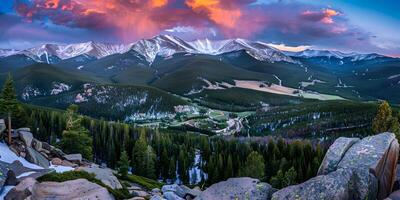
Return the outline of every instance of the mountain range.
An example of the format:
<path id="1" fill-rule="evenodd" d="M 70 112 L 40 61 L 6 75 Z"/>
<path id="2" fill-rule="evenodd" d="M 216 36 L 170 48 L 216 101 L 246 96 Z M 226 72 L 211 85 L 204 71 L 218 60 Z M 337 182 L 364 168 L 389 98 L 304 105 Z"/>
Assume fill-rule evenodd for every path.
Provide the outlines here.
<path id="1" fill-rule="evenodd" d="M 228 105 L 253 108 L 266 104 L 272 106 L 283 103 L 296 103 L 313 100 L 343 100 L 364 101 L 386 99 L 396 103 L 400 103 L 400 65 L 400 59 L 377 54 L 346 53 L 326 50 L 306 50 L 299 52 L 287 52 L 276 49 L 265 43 L 241 39 L 234 39 L 218 41 L 202 40 L 187 42 L 177 37 L 166 35 L 160 35 L 149 39 L 144 39 L 127 45 L 90 42 L 64 45 L 48 44 L 39 47 L 22 50 L 0 50 L 0 83 L 4 80 L 8 72 L 12 73 L 16 80 L 16 87 L 21 100 L 37 104 L 63 108 L 72 103 L 88 104 L 88 113 L 91 101 L 99 105 L 106 104 L 110 110 L 117 106 L 111 104 L 112 96 L 104 97 L 104 93 L 117 94 L 116 90 L 122 92 L 124 97 L 131 99 L 128 105 L 120 99 L 119 105 L 137 109 L 137 105 L 148 105 L 139 111 L 144 113 L 173 112 L 173 106 L 182 104 L 175 95 L 191 99 L 206 105 L 224 107 Z M 95 94 L 88 92 L 88 84 Z M 120 111 L 125 115 L 130 112 Z M 238 101 L 238 96 L 244 97 Z"/>

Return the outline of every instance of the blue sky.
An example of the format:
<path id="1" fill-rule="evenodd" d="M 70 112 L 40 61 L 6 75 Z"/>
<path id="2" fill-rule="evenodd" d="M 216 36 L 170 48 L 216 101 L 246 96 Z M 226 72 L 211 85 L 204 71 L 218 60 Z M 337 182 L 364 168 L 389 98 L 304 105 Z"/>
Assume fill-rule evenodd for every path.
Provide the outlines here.
<path id="1" fill-rule="evenodd" d="M 104 42 L 127 43 L 161 34 L 172 34 L 187 40 L 207 38 L 211 39 L 242 38 L 289 46 L 305 46 L 318 49 L 333 49 L 345 51 L 370 52 L 376 52 L 387 55 L 400 56 L 400 4 L 395 0 L 327 0 L 323 1 L 307 0 L 140 0 L 135 2 L 114 0 L 51 0 L 3 0 L 0 7 L 0 48 L 13 48 L 22 49 L 46 43 L 65 43 L 82 42 L 90 40 Z"/>

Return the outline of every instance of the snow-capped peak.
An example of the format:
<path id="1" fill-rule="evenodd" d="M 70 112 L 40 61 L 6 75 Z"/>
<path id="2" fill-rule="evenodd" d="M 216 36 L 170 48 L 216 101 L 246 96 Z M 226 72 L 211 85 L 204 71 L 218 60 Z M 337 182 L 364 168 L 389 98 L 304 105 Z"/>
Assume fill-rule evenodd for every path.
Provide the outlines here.
<path id="1" fill-rule="evenodd" d="M 16 54 L 16 53 L 20 51 L 12 49 L 11 49 L 0 49 L 0 58 L 3 57 L 5 57 Z"/>
<path id="2" fill-rule="evenodd" d="M 352 62 L 356 61 L 374 59 L 378 57 L 384 57 L 384 56 L 377 54 L 374 53 L 370 54 L 361 54 L 352 52 L 350 53 L 344 53 L 339 51 L 323 50 L 318 50 L 308 49 L 303 51 L 297 52 L 286 52 L 286 56 L 287 55 L 295 57 L 309 58 L 316 57 L 327 57 L 331 58 L 331 57 L 339 59 L 350 58 Z"/>
<path id="3" fill-rule="evenodd" d="M 12 54 L 23 54 L 39 62 L 43 62 L 42 61 L 43 56 L 45 56 L 46 62 L 51 63 L 49 57 L 56 57 L 62 60 L 72 58 L 81 55 L 86 55 L 95 57 L 100 58 L 118 53 L 124 53 L 130 49 L 130 45 L 100 43 L 98 43 L 91 41 L 90 42 L 71 44 L 65 45 L 51 44 L 47 44 L 37 47 L 21 51 L 15 52 Z"/>
<path id="4" fill-rule="evenodd" d="M 177 37 L 172 36 L 168 35 L 160 35 L 154 37 L 150 39 L 144 39 L 140 40 L 132 45 L 131 48 L 140 54 L 144 56 L 149 63 L 153 62 L 157 55 L 165 57 L 169 57 L 176 53 L 183 52 L 194 52 L 196 51 L 191 45 Z"/>

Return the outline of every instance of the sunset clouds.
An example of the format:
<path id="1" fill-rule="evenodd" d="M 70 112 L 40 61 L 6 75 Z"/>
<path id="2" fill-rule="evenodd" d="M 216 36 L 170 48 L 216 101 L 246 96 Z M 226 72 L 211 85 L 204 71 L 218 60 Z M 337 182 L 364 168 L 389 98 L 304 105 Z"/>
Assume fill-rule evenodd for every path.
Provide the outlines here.
<path id="1" fill-rule="evenodd" d="M 347 14 L 337 7 L 326 5 L 309 4 L 296 0 L 162 0 L 9 0 L 13 1 L 12 10 L 20 19 L 18 26 L 35 27 L 42 28 L 50 34 L 59 31 L 52 29 L 63 27 L 66 38 L 77 33 L 87 32 L 87 35 L 81 35 L 82 38 L 94 37 L 94 39 L 105 40 L 113 42 L 130 42 L 164 33 L 173 34 L 188 40 L 200 38 L 222 39 L 239 37 L 243 38 L 261 40 L 278 44 L 333 46 L 346 45 L 356 49 L 365 49 L 365 44 L 373 46 L 370 39 L 376 37 L 368 31 L 363 30 L 351 23 Z M 11 31 L 6 29 L 4 35 Z"/>

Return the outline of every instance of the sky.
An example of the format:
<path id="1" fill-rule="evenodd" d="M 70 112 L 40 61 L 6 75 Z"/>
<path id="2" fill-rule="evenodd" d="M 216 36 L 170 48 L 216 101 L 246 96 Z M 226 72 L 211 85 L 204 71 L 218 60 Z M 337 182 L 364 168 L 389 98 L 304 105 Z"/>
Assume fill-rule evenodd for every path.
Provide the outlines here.
<path id="1" fill-rule="evenodd" d="M 351 52 L 369 53 L 373 52 L 393 56 L 400 57 L 400 2 L 396 0 L 326 0 L 322 1 L 310 0 L 0 0 L 0 48 L 24 49 L 47 43 L 74 43 L 90 41 L 118 43 L 128 43 L 162 34 L 174 35 L 189 41 L 208 38 L 214 40 L 237 38 L 241 38 L 274 44 L 278 48 L 295 51 L 308 48 L 337 50 Z"/>

